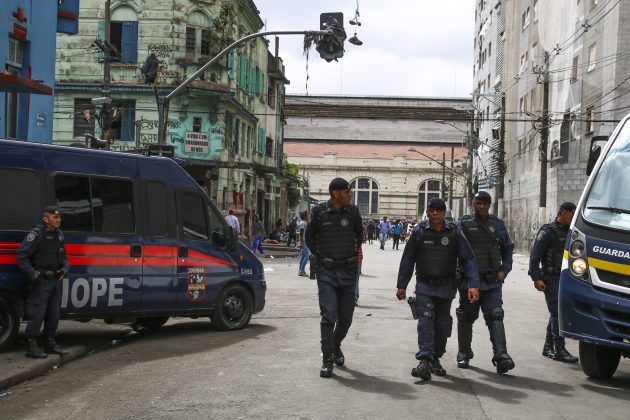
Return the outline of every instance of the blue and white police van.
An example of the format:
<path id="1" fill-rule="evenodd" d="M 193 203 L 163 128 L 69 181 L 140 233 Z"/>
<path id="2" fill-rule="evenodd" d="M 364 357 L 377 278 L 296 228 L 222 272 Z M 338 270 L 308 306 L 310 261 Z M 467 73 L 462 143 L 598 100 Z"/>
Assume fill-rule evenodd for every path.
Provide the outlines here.
<path id="1" fill-rule="evenodd" d="M 108 322 L 129 323 L 148 329 L 161 327 L 171 316 L 208 317 L 219 330 L 233 330 L 247 326 L 253 313 L 262 311 L 265 304 L 266 286 L 262 264 L 237 238 L 209 197 L 181 166 L 171 159 L 79 148 L 0 140 L 0 331 L 0 349 L 8 347 L 16 338 L 25 306 L 26 282 L 16 263 L 16 251 L 28 231 L 34 226 L 42 223 L 42 209 L 49 204 L 56 204 L 62 209 L 62 224 L 70 270 L 63 282 L 61 318 L 79 320 L 102 319 Z"/>
<path id="2" fill-rule="evenodd" d="M 580 365 L 587 376 L 597 378 L 609 378 L 616 372 L 621 356 L 630 358 L 630 115 L 624 118 L 615 129 L 603 148 L 596 143 L 607 138 L 592 138 L 587 171 L 590 176 L 576 209 L 565 248 L 559 291 L 559 320 L 561 336 L 579 340 Z"/>

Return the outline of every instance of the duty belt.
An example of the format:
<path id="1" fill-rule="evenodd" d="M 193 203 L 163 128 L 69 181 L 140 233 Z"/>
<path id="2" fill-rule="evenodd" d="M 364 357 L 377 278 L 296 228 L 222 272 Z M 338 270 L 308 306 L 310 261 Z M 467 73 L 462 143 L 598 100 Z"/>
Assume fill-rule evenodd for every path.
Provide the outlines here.
<path id="1" fill-rule="evenodd" d="M 455 285 L 455 276 L 445 277 L 434 277 L 417 275 L 417 281 L 432 287 L 440 287 L 450 285 Z"/>
<path id="2" fill-rule="evenodd" d="M 345 259 L 319 258 L 318 263 L 326 269 L 341 268 L 348 268 L 355 267 L 359 261 L 357 256 Z"/>

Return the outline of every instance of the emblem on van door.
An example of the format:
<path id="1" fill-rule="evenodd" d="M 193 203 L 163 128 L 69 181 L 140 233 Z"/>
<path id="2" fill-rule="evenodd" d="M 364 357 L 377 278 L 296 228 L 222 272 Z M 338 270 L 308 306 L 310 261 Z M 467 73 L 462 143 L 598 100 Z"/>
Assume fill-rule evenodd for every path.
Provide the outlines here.
<path id="1" fill-rule="evenodd" d="M 200 301 L 204 299 L 206 294 L 206 285 L 205 268 L 201 267 L 189 267 L 188 270 L 187 295 L 188 299 L 194 302 Z"/>

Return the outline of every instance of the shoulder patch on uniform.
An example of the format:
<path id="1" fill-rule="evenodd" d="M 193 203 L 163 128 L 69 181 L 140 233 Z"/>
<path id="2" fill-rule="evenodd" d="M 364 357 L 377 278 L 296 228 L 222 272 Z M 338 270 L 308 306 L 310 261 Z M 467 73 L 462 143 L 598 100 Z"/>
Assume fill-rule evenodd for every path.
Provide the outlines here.
<path id="1" fill-rule="evenodd" d="M 34 232 L 32 231 L 27 234 L 26 239 L 29 242 L 31 242 L 35 240 L 37 236 L 38 235 Z"/>

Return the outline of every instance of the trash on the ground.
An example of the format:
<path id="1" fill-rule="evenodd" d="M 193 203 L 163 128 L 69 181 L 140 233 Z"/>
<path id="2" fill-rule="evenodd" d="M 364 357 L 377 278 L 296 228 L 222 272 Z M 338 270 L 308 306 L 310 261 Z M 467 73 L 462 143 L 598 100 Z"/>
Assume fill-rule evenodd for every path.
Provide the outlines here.
<path id="1" fill-rule="evenodd" d="M 273 268 L 269 267 L 265 267 L 264 270 L 266 272 L 271 272 L 276 271 Z"/>
<path id="2" fill-rule="evenodd" d="M 269 256 L 271 257 L 269 258 L 274 259 L 274 256 L 272 255 Z"/>
<path id="3" fill-rule="evenodd" d="M 370 313 L 366 313 L 366 316 L 372 316 L 372 314 Z"/>
<path id="4" fill-rule="evenodd" d="M 11 394 L 11 392 L 9 391 L 0 391 L 0 398 L 3 397 L 5 397 Z"/>

